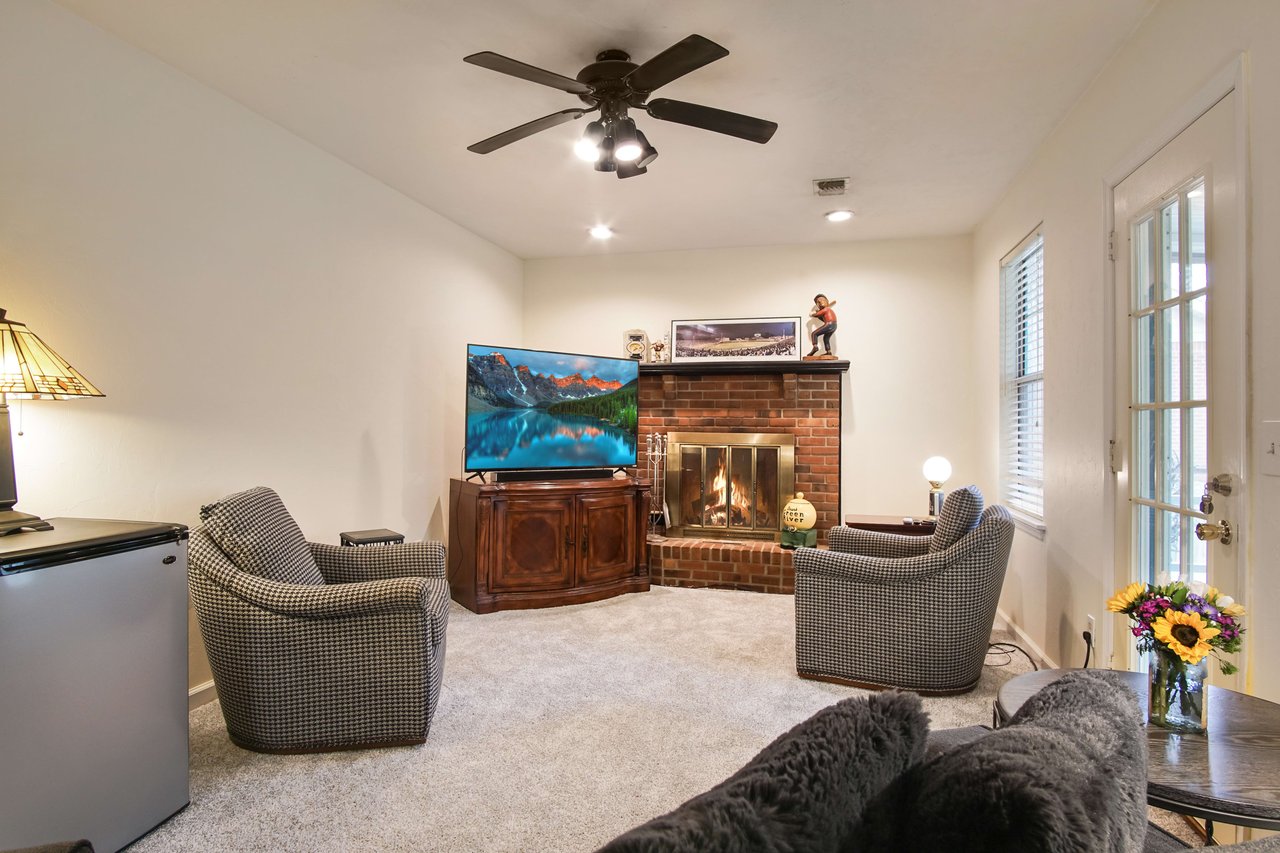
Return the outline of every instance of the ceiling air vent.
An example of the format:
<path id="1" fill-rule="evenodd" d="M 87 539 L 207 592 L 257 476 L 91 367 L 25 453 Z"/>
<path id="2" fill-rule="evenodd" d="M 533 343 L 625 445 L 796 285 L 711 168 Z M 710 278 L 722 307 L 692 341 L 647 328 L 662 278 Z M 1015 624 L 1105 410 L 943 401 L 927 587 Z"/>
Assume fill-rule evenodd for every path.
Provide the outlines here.
<path id="1" fill-rule="evenodd" d="M 848 177 L 841 177 L 837 178 L 814 179 L 812 183 L 814 187 L 814 193 L 819 196 L 833 196 L 844 195 L 847 189 Z"/>

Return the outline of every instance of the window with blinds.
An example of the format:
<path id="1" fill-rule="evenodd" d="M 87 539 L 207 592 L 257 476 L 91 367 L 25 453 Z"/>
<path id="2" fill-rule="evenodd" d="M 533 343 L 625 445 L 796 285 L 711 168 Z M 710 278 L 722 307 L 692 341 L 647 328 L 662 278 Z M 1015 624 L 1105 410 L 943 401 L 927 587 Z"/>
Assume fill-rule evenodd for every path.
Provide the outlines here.
<path id="1" fill-rule="evenodd" d="M 1043 237 L 1037 232 L 1026 239 L 1006 257 L 1001 266 L 1001 352 L 1002 360 L 1001 475 L 1002 500 L 1016 513 L 1038 523 L 1043 521 L 1043 470 L 1044 462 L 1043 417 L 1044 392 Z"/>

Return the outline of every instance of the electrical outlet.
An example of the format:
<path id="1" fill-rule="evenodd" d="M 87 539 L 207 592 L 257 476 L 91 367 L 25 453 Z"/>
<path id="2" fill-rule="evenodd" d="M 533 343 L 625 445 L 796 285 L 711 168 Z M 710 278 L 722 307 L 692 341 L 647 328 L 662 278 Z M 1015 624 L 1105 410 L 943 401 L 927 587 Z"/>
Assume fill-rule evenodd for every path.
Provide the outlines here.
<path id="1" fill-rule="evenodd" d="M 1091 638 L 1090 645 L 1092 646 L 1097 637 L 1095 626 L 1095 617 L 1090 613 L 1087 617 L 1087 629 Z"/>

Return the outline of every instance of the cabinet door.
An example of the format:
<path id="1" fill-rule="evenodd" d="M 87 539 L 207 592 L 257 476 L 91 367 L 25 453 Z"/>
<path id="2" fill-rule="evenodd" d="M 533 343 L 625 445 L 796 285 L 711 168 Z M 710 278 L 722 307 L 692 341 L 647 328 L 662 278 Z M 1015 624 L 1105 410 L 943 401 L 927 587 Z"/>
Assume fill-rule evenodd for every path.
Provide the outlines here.
<path id="1" fill-rule="evenodd" d="M 517 592 L 570 588 L 573 584 L 574 527 L 572 498 L 532 498 L 495 501 L 495 565 L 489 581 L 490 592 Z"/>
<path id="2" fill-rule="evenodd" d="M 629 576 L 635 572 L 636 562 L 635 493 L 578 497 L 579 584 L 610 580 Z"/>

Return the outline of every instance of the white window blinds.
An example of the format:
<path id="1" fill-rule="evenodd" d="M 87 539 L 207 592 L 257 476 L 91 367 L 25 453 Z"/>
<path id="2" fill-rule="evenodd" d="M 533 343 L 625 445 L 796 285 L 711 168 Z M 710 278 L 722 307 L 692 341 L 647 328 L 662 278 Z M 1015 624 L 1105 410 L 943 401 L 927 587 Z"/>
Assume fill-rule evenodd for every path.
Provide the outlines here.
<path id="1" fill-rule="evenodd" d="M 1035 232 L 1006 258 L 1001 267 L 1001 352 L 1002 356 L 1001 485 L 1003 500 L 1017 513 L 1037 522 L 1043 521 L 1043 477 L 1044 455 L 1043 428 L 1044 392 L 1043 237 Z"/>

